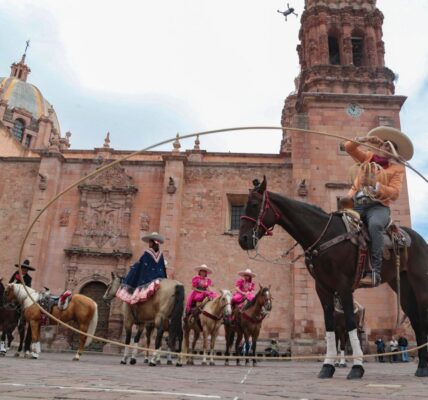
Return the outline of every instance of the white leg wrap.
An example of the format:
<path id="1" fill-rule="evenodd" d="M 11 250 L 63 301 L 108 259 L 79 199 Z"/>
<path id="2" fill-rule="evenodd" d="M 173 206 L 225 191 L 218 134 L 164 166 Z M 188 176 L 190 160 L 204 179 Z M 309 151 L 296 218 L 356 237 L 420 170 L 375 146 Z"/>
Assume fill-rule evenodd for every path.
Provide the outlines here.
<path id="1" fill-rule="evenodd" d="M 362 365 L 363 363 L 363 354 L 360 343 L 357 333 L 357 329 L 351 330 L 353 331 L 348 332 L 351 345 L 353 354 L 353 356 L 359 356 L 353 360 L 353 365 Z"/>
<path id="2" fill-rule="evenodd" d="M 132 351 L 132 353 L 131 358 L 135 359 L 137 358 L 138 350 L 137 348 L 133 348 Z"/>
<path id="3" fill-rule="evenodd" d="M 342 349 L 340 352 L 340 364 L 346 364 L 345 353 Z"/>
<path id="4" fill-rule="evenodd" d="M 123 358 L 122 360 L 126 362 L 129 356 L 130 349 L 129 347 L 125 347 L 124 350 Z"/>
<path id="5" fill-rule="evenodd" d="M 172 362 L 172 356 L 169 352 L 167 355 L 167 361 Z M 170 351 L 172 350 L 168 347 L 167 350 Z"/>
<path id="6" fill-rule="evenodd" d="M 5 343 L 6 342 L 2 341 L 0 343 L 0 352 L 6 353 L 6 350 Z"/>
<path id="7" fill-rule="evenodd" d="M 334 331 L 330 332 L 326 332 L 326 356 L 323 364 L 327 364 L 334 365 L 335 359 L 334 357 L 338 354 L 337 353 L 335 338 L 335 332 Z"/>

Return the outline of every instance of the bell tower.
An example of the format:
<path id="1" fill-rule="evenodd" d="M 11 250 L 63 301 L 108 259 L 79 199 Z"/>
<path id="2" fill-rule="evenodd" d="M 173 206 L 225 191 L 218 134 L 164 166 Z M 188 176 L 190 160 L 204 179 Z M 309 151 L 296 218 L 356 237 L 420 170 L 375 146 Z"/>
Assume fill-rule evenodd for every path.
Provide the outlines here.
<path id="1" fill-rule="evenodd" d="M 319 206 L 328 212 L 336 210 L 338 198 L 345 196 L 350 187 L 349 170 L 353 162 L 340 141 L 323 136 L 293 131 L 293 128 L 304 128 L 348 137 L 363 136 L 374 127 L 386 125 L 401 129 L 399 113 L 407 97 L 395 95 L 395 74 L 385 66 L 385 47 L 382 37 L 383 14 L 376 6 L 376 0 L 306 0 L 299 33 L 300 42 L 297 49 L 301 71 L 295 81 L 295 91 L 286 98 L 282 114 L 283 137 L 281 152 L 290 152 L 293 166 L 293 190 L 296 198 Z M 315 292 L 305 290 L 314 285 L 303 263 L 296 263 L 294 270 L 295 294 L 301 301 L 295 303 L 295 338 L 308 338 L 315 333 L 323 331 L 323 323 L 312 317 L 320 312 Z M 410 226 L 410 213 L 406 182 L 404 182 L 400 199 L 391 206 L 392 217 L 402 225 Z M 383 288 L 379 288 L 377 294 L 381 293 L 383 297 L 371 298 L 372 294 L 367 294 L 367 299 L 376 305 L 369 311 L 381 314 L 384 307 L 391 307 L 393 296 Z M 375 326 L 380 327 L 375 315 L 369 315 Z M 314 325 L 308 328 L 308 321 Z M 382 321 L 385 326 L 390 322 Z M 306 190 L 300 190 L 303 184 Z"/>

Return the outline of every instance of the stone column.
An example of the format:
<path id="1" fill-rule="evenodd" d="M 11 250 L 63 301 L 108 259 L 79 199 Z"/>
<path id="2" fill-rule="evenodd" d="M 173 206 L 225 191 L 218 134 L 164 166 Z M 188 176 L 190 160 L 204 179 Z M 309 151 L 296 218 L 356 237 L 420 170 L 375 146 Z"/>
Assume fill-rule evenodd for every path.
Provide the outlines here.
<path id="1" fill-rule="evenodd" d="M 34 287 L 49 286 L 51 281 L 59 282 L 62 278 L 55 279 L 54 275 L 58 274 L 61 278 L 64 272 L 57 266 L 48 267 L 47 259 L 49 254 L 49 244 L 51 232 L 54 224 L 54 219 L 57 208 L 56 202 L 48 208 L 35 224 L 31 231 L 24 247 L 23 258 L 29 258 L 37 270 L 33 275 L 34 283 Z M 64 161 L 62 154 L 56 151 L 47 151 L 41 154 L 41 159 L 38 178 L 39 182 L 33 195 L 32 206 L 28 223 L 30 224 L 40 211 L 57 194 L 60 189 L 62 164 Z"/>
<path id="2" fill-rule="evenodd" d="M 173 272 L 176 265 L 179 236 L 184 180 L 184 167 L 187 160 L 187 157 L 176 152 L 176 154 L 173 153 L 162 156 L 165 164 L 162 202 L 161 209 L 161 217 L 159 227 L 159 232 L 166 237 L 166 242 L 163 246 L 166 260 L 168 261 L 168 266 Z"/>

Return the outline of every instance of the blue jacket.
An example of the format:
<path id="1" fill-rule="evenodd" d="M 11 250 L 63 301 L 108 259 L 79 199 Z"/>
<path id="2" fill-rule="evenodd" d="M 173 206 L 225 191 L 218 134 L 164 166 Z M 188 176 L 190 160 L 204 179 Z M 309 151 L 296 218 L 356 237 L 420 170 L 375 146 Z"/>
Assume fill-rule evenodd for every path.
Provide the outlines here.
<path id="1" fill-rule="evenodd" d="M 166 278 L 166 272 L 163 254 L 161 252 L 157 253 L 156 253 L 151 249 L 145 251 L 138 262 L 133 265 L 127 275 L 123 283 L 134 288 L 145 285 L 156 279 L 161 278 Z"/>

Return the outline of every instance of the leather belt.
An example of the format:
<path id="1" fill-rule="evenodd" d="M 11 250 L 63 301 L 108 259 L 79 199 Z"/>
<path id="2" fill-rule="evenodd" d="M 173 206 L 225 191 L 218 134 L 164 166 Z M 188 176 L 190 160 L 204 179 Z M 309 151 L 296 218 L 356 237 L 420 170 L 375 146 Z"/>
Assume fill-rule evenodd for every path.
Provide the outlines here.
<path id="1" fill-rule="evenodd" d="M 369 205 L 374 204 L 379 202 L 374 200 L 373 201 L 370 197 L 364 196 L 359 198 L 358 198 L 354 200 L 356 206 L 357 205 Z"/>

